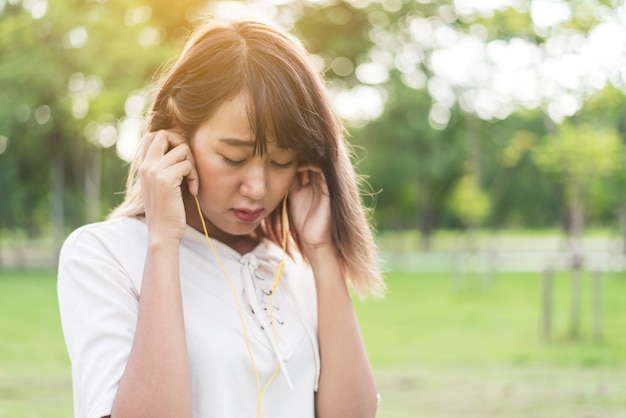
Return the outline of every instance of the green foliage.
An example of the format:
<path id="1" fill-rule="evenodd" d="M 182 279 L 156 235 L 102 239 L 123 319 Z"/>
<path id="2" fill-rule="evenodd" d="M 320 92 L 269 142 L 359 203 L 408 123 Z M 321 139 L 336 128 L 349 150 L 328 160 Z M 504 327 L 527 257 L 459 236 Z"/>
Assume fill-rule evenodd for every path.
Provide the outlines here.
<path id="1" fill-rule="evenodd" d="M 305 6 L 301 12 L 303 17 L 296 23 L 295 32 L 303 39 L 307 49 L 313 53 L 328 55 L 332 58 L 345 57 L 355 63 L 361 53 L 368 50 L 373 44 L 367 37 L 367 32 L 370 27 L 366 11 L 352 6 L 347 2 L 338 2 L 321 7 L 315 4 Z"/>
<path id="2" fill-rule="evenodd" d="M 530 150 L 531 150 L 536 141 L 536 136 L 534 133 L 526 131 L 517 131 L 513 137 L 503 150 L 501 159 L 502 159 L 502 167 L 513 167 L 517 166 L 523 156 Z"/>
<path id="3" fill-rule="evenodd" d="M 488 32 L 489 39 L 502 39 L 506 40 L 515 37 L 529 38 L 532 39 L 535 37 L 532 27 L 532 20 L 528 13 L 521 12 L 513 8 L 508 8 L 494 12 L 493 16 L 480 18 L 475 22 L 470 23 L 483 25 Z"/>
<path id="4" fill-rule="evenodd" d="M 376 86 L 387 99 L 383 116 L 365 126 L 353 127 L 351 140 L 368 151 L 360 169 L 378 193 L 376 219 L 380 228 L 419 227 L 426 236 L 438 227 L 459 227 L 470 218 L 479 218 L 492 227 L 521 226 L 544 227 L 557 225 L 566 210 L 562 181 L 578 168 L 565 168 L 580 152 L 547 144 L 546 131 L 554 128 L 539 106 L 535 111 L 521 108 L 504 120 L 479 121 L 458 104 L 463 95 L 480 86 L 453 86 L 449 100 L 450 121 L 444 126 L 433 126 L 429 116 L 435 102 L 431 55 L 459 35 L 471 33 L 486 41 L 518 39 L 541 45 L 560 33 L 588 34 L 601 20 L 603 13 L 614 13 L 615 2 L 572 1 L 572 18 L 540 34 L 536 33 L 527 7 L 500 7 L 486 13 L 462 13 L 448 1 L 315 2 L 298 1 L 276 4 L 277 16 L 293 15 L 293 31 L 312 52 L 324 59 L 324 69 L 333 89 L 352 88 L 363 83 L 356 70 L 360 64 L 375 61 L 389 70 L 388 80 Z M 92 1 L 62 0 L 48 1 L 46 14 L 39 15 L 31 9 L 35 2 L 17 1 L 4 2 L 0 17 L 0 135 L 8 139 L 8 147 L 0 156 L 0 185 L 4 193 L 0 205 L 0 227 L 25 230 L 34 235 L 49 230 L 51 206 L 64 202 L 66 226 L 72 228 L 87 221 L 85 177 L 93 166 L 93 156 L 99 153 L 102 159 L 100 216 L 119 201 L 126 169 L 113 148 L 86 139 L 86 130 L 104 124 L 115 126 L 126 116 L 124 106 L 129 95 L 148 88 L 156 70 L 177 51 L 207 2 L 203 0 L 120 0 Z M 583 108 L 574 116 L 575 124 L 594 126 L 594 138 L 585 149 L 590 165 L 600 170 L 581 175 L 587 181 L 591 221 L 609 223 L 622 202 L 621 192 L 626 186 L 626 170 L 602 169 L 603 163 L 615 167 L 613 146 L 597 136 L 614 130 L 626 139 L 626 97 L 620 86 L 608 86 L 588 97 L 581 96 Z M 471 190 L 463 185 L 464 163 L 472 159 L 476 167 L 476 184 L 488 195 L 490 209 L 482 209 L 469 216 L 459 214 L 449 202 Z M 62 192 L 51 190 L 51 181 L 62 182 Z M 418 76 L 408 83 L 411 74 Z"/>
<path id="5" fill-rule="evenodd" d="M 489 196 L 478 186 L 475 176 L 468 174 L 458 180 L 452 192 L 450 203 L 451 211 L 462 220 L 464 224 L 472 226 L 479 225 L 488 217 L 490 210 L 490 203 Z"/>
<path id="6" fill-rule="evenodd" d="M 482 165 L 483 175 L 483 186 L 489 193 L 492 205 L 491 216 L 488 222 L 491 227 L 506 228 L 525 226 L 535 228 L 560 225 L 563 204 L 562 184 L 557 181 L 556 176 L 539 170 L 532 159 L 532 149 L 545 134 L 545 125 L 539 112 L 526 111 L 517 113 L 504 120 L 490 125 L 491 142 L 486 144 L 484 154 L 490 157 L 483 159 Z"/>
<path id="7" fill-rule="evenodd" d="M 98 188 L 102 197 L 100 215 L 105 214 L 118 200 L 126 170 L 113 148 L 105 148 L 100 144 L 88 141 L 85 132 L 88 125 L 105 123 L 114 125 L 125 116 L 124 104 L 130 94 L 147 86 L 159 66 L 172 55 L 189 25 L 186 19 L 188 8 L 199 2 L 177 1 L 177 7 L 164 3 L 112 0 L 105 2 L 81 2 L 70 0 L 47 1 L 48 9 L 41 15 L 33 9 L 33 2 L 8 2 L 0 15 L 0 134 L 8 139 L 9 147 L 0 157 L 3 169 L 0 173 L 0 183 L 7 186 L 0 208 L 0 227 L 43 233 L 50 225 L 50 207 L 64 202 L 65 220 L 72 228 L 86 221 L 85 182 L 93 163 L 92 156 L 99 153 L 104 171 Z M 51 193 L 51 180 L 62 187 Z"/>
<path id="8" fill-rule="evenodd" d="M 541 169 L 547 172 L 561 173 L 565 179 L 582 183 L 586 183 L 595 176 L 607 174 L 619 168 L 622 158 L 622 150 L 620 138 L 614 130 L 602 129 L 595 128 L 587 124 L 575 125 L 564 123 L 558 128 L 558 134 L 549 136 L 543 144 L 533 149 L 533 156 L 535 161 Z"/>

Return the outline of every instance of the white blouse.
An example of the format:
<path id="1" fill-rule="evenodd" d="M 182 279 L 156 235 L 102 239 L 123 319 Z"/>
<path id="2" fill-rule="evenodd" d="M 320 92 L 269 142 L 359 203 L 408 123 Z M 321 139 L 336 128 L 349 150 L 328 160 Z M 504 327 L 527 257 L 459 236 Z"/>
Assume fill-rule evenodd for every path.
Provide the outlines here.
<path id="1" fill-rule="evenodd" d="M 58 276 L 58 293 L 63 329 L 72 366 L 75 418 L 98 418 L 110 414 L 114 398 L 131 349 L 137 318 L 139 297 L 147 246 L 147 226 L 142 219 L 120 218 L 81 227 L 68 237 L 61 252 Z M 264 388 L 279 363 L 280 371 L 263 397 L 263 417 L 272 418 L 290 417 L 314 418 L 314 396 L 320 372 L 315 285 L 311 271 L 303 262 L 286 257 L 281 281 L 273 296 L 274 328 L 270 318 L 270 294 L 282 250 L 270 242 L 264 242 L 244 256 L 219 241 L 213 241 L 237 293 L 256 366 Z M 246 346 L 241 321 L 232 289 L 202 233 L 188 226 L 180 248 L 180 277 L 193 392 L 194 418 L 255 418 L 257 398 L 257 383 Z"/>

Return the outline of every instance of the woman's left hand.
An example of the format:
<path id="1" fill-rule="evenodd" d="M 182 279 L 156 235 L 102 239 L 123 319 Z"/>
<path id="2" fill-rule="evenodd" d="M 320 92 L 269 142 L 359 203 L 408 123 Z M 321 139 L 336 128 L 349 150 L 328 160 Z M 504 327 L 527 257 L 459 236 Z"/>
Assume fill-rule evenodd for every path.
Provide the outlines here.
<path id="1" fill-rule="evenodd" d="M 291 185 L 289 200 L 289 212 L 302 244 L 306 249 L 310 249 L 332 245 L 330 200 L 327 183 L 324 175 L 320 168 L 312 165 L 301 165 Z"/>

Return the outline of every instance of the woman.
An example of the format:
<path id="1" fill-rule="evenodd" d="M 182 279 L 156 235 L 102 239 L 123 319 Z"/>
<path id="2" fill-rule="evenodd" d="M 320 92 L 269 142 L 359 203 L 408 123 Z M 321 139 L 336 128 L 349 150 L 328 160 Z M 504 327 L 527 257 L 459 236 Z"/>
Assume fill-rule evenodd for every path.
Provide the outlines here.
<path id="1" fill-rule="evenodd" d="M 384 287 L 376 262 L 375 247 L 359 197 L 357 181 L 342 134 L 342 127 L 333 114 L 322 83 L 301 47 L 283 33 L 257 22 L 237 22 L 228 24 L 209 23 L 194 33 L 176 62 L 163 72 L 147 120 L 147 134 L 130 170 L 126 196 L 107 221 L 80 228 L 68 237 L 61 252 L 58 288 L 62 323 L 72 366 L 76 417 L 342 417 L 374 417 L 378 393 L 346 285 L 360 296 L 380 293 Z"/>

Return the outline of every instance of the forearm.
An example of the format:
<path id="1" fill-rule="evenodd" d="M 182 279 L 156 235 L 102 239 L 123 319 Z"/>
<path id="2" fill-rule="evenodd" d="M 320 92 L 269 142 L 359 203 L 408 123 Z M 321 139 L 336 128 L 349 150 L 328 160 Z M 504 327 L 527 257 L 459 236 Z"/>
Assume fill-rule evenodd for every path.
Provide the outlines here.
<path id="1" fill-rule="evenodd" d="M 336 254 L 330 248 L 320 248 L 308 253 L 315 277 L 318 303 L 318 333 L 320 348 L 321 366 L 320 383 L 316 398 L 317 418 L 332 418 L 336 417 L 347 418 L 354 417 L 362 418 L 375 416 L 377 404 L 377 389 L 350 296 L 344 280 Z"/>
<path id="2" fill-rule="evenodd" d="M 191 383 L 184 325 L 182 301 L 179 274 L 179 244 L 160 242 L 150 245 L 146 258 L 139 304 L 139 312 L 133 344 L 126 367 L 118 388 L 112 414 L 113 418 L 134 417 L 191 417 Z"/>

